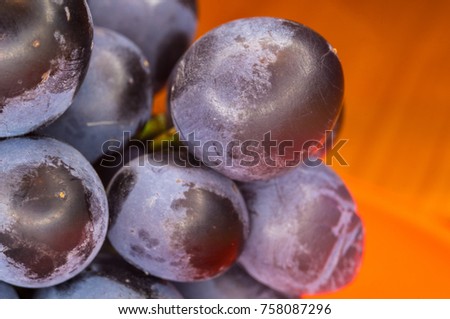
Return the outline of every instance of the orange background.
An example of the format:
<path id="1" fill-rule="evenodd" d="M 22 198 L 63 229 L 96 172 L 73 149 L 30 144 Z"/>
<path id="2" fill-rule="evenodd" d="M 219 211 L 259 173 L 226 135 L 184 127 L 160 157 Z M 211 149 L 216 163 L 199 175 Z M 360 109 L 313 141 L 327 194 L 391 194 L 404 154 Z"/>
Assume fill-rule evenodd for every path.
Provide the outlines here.
<path id="1" fill-rule="evenodd" d="M 393 1 L 379 0 L 357 1 L 317 1 L 303 0 L 257 1 L 231 0 L 223 1 L 199 0 L 199 36 L 221 24 L 238 18 L 254 16 L 274 16 L 298 21 L 321 33 L 336 49 L 343 65 L 346 82 L 346 112 L 341 137 L 349 140 L 341 152 L 350 166 L 333 165 L 353 193 L 366 229 L 366 244 L 362 267 L 354 282 L 338 292 L 321 296 L 331 298 L 450 298 L 450 62 L 450 1 Z M 164 98 L 162 93 L 156 100 L 157 109 L 162 109 Z"/>

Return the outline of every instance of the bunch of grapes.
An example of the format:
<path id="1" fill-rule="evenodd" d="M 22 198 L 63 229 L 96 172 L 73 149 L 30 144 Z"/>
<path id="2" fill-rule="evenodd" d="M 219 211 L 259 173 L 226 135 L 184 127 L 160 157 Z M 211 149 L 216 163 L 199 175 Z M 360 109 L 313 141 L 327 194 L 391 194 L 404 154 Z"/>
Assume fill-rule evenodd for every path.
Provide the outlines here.
<path id="1" fill-rule="evenodd" d="M 334 48 L 320 35 L 304 25 L 279 18 L 259 17 L 236 20 L 213 29 L 191 45 L 197 22 L 196 0 L 130 1 L 108 0 L 4 0 L 0 6 L 0 298 L 17 298 L 16 286 L 20 296 L 46 298 L 282 298 L 333 291 L 349 284 L 358 270 L 363 249 L 363 228 L 352 198 L 343 182 L 321 159 L 329 145 L 327 132 L 337 132 L 341 126 L 344 84 L 342 68 Z M 168 94 L 167 117 L 161 117 L 173 127 L 154 128 L 161 116 L 150 119 L 154 95 L 166 86 Z"/>

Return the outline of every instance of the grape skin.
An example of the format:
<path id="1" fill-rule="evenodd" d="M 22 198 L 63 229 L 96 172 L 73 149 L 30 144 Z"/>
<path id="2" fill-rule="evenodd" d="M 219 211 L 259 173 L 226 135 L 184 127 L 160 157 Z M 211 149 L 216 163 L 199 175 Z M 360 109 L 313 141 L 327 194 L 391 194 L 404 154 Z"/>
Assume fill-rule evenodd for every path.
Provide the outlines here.
<path id="1" fill-rule="evenodd" d="M 0 15 L 2 19 L 0 26 L 1 39 L 0 44 L 0 68 L 2 75 L 0 79 L 0 138 L 22 135 L 30 132 L 47 123 L 51 122 L 61 115 L 70 105 L 85 76 L 90 58 L 92 42 L 92 19 L 85 1 L 60 1 L 43 0 L 39 1 L 4 1 L 0 6 Z"/>
<path id="2" fill-rule="evenodd" d="M 139 46 L 150 61 L 155 92 L 159 91 L 163 86 L 175 64 L 189 46 L 193 38 L 197 24 L 197 0 L 174 0 L 154 1 L 140 0 L 128 1 L 106 0 L 90 0 L 89 4 L 95 25 L 106 27 L 123 34 L 128 37 Z"/>
<path id="3" fill-rule="evenodd" d="M 91 166 L 81 154 L 73 148 L 61 142 L 48 138 L 14 138 L 0 142 L 0 216 L 0 280 L 18 286 L 32 288 L 51 286 L 67 280 L 83 270 L 93 259 L 103 244 L 107 232 L 108 212 L 106 195 L 100 180 Z"/>
<path id="4" fill-rule="evenodd" d="M 252 226 L 250 235 L 239 261 L 252 277 L 278 291 L 291 295 L 324 293 L 334 291 L 349 283 L 358 271 L 362 255 L 364 231 L 361 221 L 356 212 L 355 205 L 346 187 L 337 175 L 327 166 L 322 165 L 314 167 L 299 167 L 288 173 L 270 181 L 261 181 L 240 185 L 250 213 Z"/>
<path id="5" fill-rule="evenodd" d="M 195 140 L 200 141 L 200 147 L 193 149 L 192 141 L 187 143 L 198 159 L 206 162 L 205 144 L 209 141 L 218 141 L 224 150 L 231 141 L 237 141 L 241 144 L 249 140 L 260 143 L 255 149 L 260 159 L 256 165 L 241 165 L 242 160 L 252 160 L 239 147 L 216 154 L 223 159 L 223 164 L 211 166 L 230 178 L 240 181 L 262 180 L 277 176 L 288 168 L 285 162 L 293 159 L 293 152 L 303 152 L 307 141 L 324 142 L 325 131 L 330 129 L 335 122 L 342 105 L 343 89 L 343 75 L 341 66 L 333 48 L 321 36 L 305 26 L 287 20 L 272 18 L 248 18 L 230 22 L 210 31 L 194 43 L 178 63 L 170 87 L 170 107 L 173 121 L 183 140 L 187 140 L 190 133 L 195 133 Z M 267 132 L 275 142 L 292 141 L 293 145 L 283 154 L 274 148 L 268 153 L 261 144 Z M 274 163 L 266 159 L 270 155 Z"/>
<path id="6" fill-rule="evenodd" d="M 38 290 L 33 297 L 36 299 L 178 299 L 183 298 L 172 284 L 144 273 L 134 268 L 122 260 L 116 257 L 104 256 L 99 256 L 90 266 L 76 277 L 59 285 Z"/>
<path id="7" fill-rule="evenodd" d="M 117 142 L 124 144 L 124 131 L 130 137 L 136 133 L 150 117 L 153 96 L 151 88 L 150 69 L 147 61 L 138 47 L 128 39 L 117 33 L 107 29 L 96 27 L 94 35 L 94 47 L 87 75 L 84 82 L 71 107 L 59 118 L 49 126 L 39 131 L 40 134 L 56 138 L 70 144 L 78 150 L 92 163 L 99 159 L 111 144 L 117 147 Z"/>
<path id="8" fill-rule="evenodd" d="M 116 174 L 108 188 L 108 196 L 110 207 L 111 219 L 108 237 L 115 249 L 129 262 L 138 268 L 158 277 L 174 281 L 193 281 L 211 278 L 222 273 L 234 263 L 241 251 L 248 233 L 248 215 L 242 196 L 233 182 L 205 167 L 179 167 L 171 157 L 168 165 L 162 165 L 148 156 L 142 156 L 130 162 L 128 167 L 124 167 Z"/>

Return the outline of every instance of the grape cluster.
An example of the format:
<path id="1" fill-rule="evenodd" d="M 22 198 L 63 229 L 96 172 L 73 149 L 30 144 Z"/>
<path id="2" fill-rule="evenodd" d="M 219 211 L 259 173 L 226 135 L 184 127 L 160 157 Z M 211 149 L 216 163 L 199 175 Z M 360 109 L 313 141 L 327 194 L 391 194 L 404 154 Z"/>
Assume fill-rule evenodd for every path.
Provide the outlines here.
<path id="1" fill-rule="evenodd" d="M 321 159 L 329 148 L 329 132 L 338 133 L 342 123 L 344 86 L 343 71 L 335 50 L 322 36 L 304 25 L 280 18 L 258 17 L 232 21 L 210 31 L 191 45 L 197 24 L 197 2 L 193 0 L 144 1 L 80 0 L 6 1 L 0 6 L 0 298 L 287 298 L 336 290 L 350 283 L 358 270 L 363 250 L 364 231 L 353 200 L 344 183 Z M 169 119 L 159 115 L 150 119 L 154 94 L 167 86 Z"/>

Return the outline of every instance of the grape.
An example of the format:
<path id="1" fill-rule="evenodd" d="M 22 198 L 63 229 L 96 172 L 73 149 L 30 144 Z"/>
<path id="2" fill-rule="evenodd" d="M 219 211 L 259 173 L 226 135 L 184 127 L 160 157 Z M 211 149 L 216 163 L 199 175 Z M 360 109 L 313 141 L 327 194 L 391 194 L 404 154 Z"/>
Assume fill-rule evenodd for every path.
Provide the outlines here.
<path id="1" fill-rule="evenodd" d="M 290 172 L 270 181 L 261 181 L 243 184 L 241 188 L 249 210 L 252 228 L 244 251 L 239 260 L 252 277 L 276 290 L 290 295 L 311 294 L 334 291 L 349 283 L 354 277 L 359 267 L 363 245 L 363 228 L 359 217 L 355 212 L 355 205 L 346 187 L 337 175 L 327 166 L 321 165 L 314 167 L 300 166 Z"/>
<path id="2" fill-rule="evenodd" d="M 71 107 L 57 120 L 51 125 L 39 132 L 70 144 L 77 149 L 92 163 L 99 159 L 107 149 L 109 145 L 117 146 L 117 142 L 125 143 L 124 134 L 134 135 L 150 117 L 152 100 L 149 65 L 138 47 L 126 38 L 113 31 L 96 27 L 94 35 L 94 46 L 90 64 L 86 78 Z"/>
<path id="3" fill-rule="evenodd" d="M 188 164 L 182 167 L 172 152 L 171 156 L 161 157 L 168 160 L 164 163 L 159 157 L 142 156 L 133 160 L 116 174 L 108 188 L 108 194 L 111 216 L 110 227 L 108 237 L 114 247 L 125 259 L 138 268 L 158 277 L 175 281 L 192 281 L 211 278 L 222 273 L 234 263 L 241 251 L 248 232 L 248 215 L 242 196 L 233 182 L 205 167 L 196 167 Z"/>
<path id="4" fill-rule="evenodd" d="M 193 39 L 197 23 L 197 0 L 172 0 L 156 1 L 140 0 L 128 1 L 106 0 L 90 0 L 89 4 L 95 25 L 107 27 L 125 35 L 135 42 L 143 51 L 149 60 L 152 71 L 155 92 L 162 88 L 176 62 L 186 50 Z"/>
<path id="5" fill-rule="evenodd" d="M 107 232 L 108 212 L 106 195 L 103 187 L 93 168 L 79 152 L 64 143 L 48 138 L 14 138 L 0 142 L 0 239 L 0 280 L 18 286 L 31 288 L 55 285 L 74 276 L 85 268 L 93 259 L 103 243 Z"/>
<path id="6" fill-rule="evenodd" d="M 144 273 L 134 268 L 121 259 L 108 256 L 99 256 L 88 268 L 76 277 L 60 285 L 38 290 L 33 298 L 42 299 L 145 299 L 178 299 L 182 297 L 172 284 Z"/>
<path id="7" fill-rule="evenodd" d="M 241 181 L 251 181 L 271 178 L 283 172 L 289 166 L 285 163 L 295 159 L 295 154 L 306 150 L 309 141 L 324 142 L 325 132 L 333 126 L 341 108 L 343 93 L 343 75 L 341 65 L 332 47 L 319 34 L 304 26 L 291 21 L 273 18 L 247 18 L 225 24 L 209 32 L 195 42 L 177 64 L 170 90 L 170 106 L 174 124 L 199 160 L 208 163 L 206 143 L 220 144 L 221 149 L 216 147 L 217 156 L 222 157 L 222 162 L 212 167 L 230 178 Z M 276 148 L 265 147 L 263 142 L 270 132 L 270 140 L 280 143 L 286 141 L 291 144 L 284 153 Z M 254 154 L 245 151 L 245 142 L 257 142 L 253 148 Z M 243 162 L 254 160 L 255 164 L 243 165 Z M 192 140 L 200 143 L 199 147 L 194 147 Z M 234 143 L 238 143 L 238 147 L 228 147 Z M 194 133 L 195 139 L 188 138 Z"/>
<path id="8" fill-rule="evenodd" d="M 213 279 L 199 282 L 187 283 L 175 283 L 176 286 L 185 298 L 192 299 L 283 299 L 287 297 L 263 285 L 248 275 L 246 271 L 236 264 L 223 274 Z"/>
<path id="9" fill-rule="evenodd" d="M 5 283 L 1 282 L 0 283 L 0 299 L 18 299 L 19 297 L 17 293 L 13 287 Z"/>
<path id="10" fill-rule="evenodd" d="M 29 0 L 21 1 L 9 1 L 1 1 L 0 8 L 0 68 L 1 72 L 0 81 L 0 137 L 8 137 L 26 134 L 45 124 L 54 120 L 68 108 L 85 75 L 88 65 L 91 52 L 92 40 L 92 23 L 91 16 L 85 1 L 57 1 L 47 0 L 33 1 Z"/>

